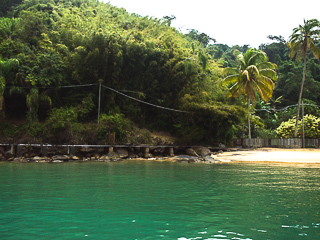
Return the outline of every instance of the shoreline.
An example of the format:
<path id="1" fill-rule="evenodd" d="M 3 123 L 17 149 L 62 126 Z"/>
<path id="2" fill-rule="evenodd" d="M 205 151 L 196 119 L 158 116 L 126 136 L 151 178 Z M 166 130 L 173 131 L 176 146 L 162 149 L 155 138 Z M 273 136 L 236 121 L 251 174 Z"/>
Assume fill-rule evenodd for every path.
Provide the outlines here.
<path id="1" fill-rule="evenodd" d="M 243 149 L 229 152 L 225 152 L 217 155 L 213 158 L 221 162 L 229 162 L 236 163 L 234 162 L 246 163 L 244 162 L 251 163 L 287 163 L 316 164 L 320 164 L 320 149 L 294 149 L 272 148 L 259 148 L 255 149 Z"/>
<path id="2" fill-rule="evenodd" d="M 320 149 L 312 148 L 225 148 L 218 150 L 212 147 L 210 148 L 199 146 L 193 147 L 155 146 L 143 146 L 139 147 L 133 146 L 118 146 L 114 149 L 113 147 L 89 146 L 85 146 L 81 147 L 77 146 L 73 147 L 67 146 L 54 146 L 50 148 L 43 146 L 34 146 L 30 147 L 21 145 L 15 147 L 13 146 L 5 148 L 0 146 L 0 161 L 17 162 L 48 162 L 52 163 L 67 162 L 105 162 L 128 161 L 151 161 L 162 162 L 167 161 L 174 162 L 197 163 L 217 164 L 222 163 L 271 163 L 320 164 Z"/>

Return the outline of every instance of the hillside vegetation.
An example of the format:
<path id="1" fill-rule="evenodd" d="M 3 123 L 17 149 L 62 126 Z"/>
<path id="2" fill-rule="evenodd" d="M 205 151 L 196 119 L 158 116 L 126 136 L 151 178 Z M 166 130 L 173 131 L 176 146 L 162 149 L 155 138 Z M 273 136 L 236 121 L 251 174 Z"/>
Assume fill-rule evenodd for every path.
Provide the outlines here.
<path id="1" fill-rule="evenodd" d="M 250 46 L 230 46 L 214 43 L 214 39 L 193 29 L 186 35 L 169 26 L 174 19 L 165 16 L 161 19 L 141 16 L 96 0 L 26 0 L 22 1 L 2 1 L 0 24 L 1 100 L 1 141 L 12 142 L 34 142 L 102 144 L 114 142 L 111 136 L 115 133 L 115 143 L 148 143 L 157 144 L 163 140 L 151 136 L 151 131 L 167 131 L 182 143 L 204 143 L 208 144 L 229 143 L 233 137 L 245 137 L 248 131 L 246 123 L 248 114 L 246 97 L 228 98 L 228 87 L 222 83 L 224 67 L 237 67 L 237 59 L 233 50 L 245 53 Z M 302 63 L 289 59 L 287 45 L 281 36 L 277 37 L 270 36 L 276 40 L 273 44 L 259 46 L 269 56 L 269 61 L 278 65 L 278 80 L 270 103 L 266 103 L 259 98 L 251 105 L 252 131 L 253 137 L 275 134 L 275 129 L 280 123 L 293 117 L 294 107 L 288 112 L 276 112 L 273 108 L 297 103 L 297 97 L 300 87 Z M 314 104 L 319 103 L 320 69 L 318 61 L 311 56 L 308 60 L 308 68 L 305 86 L 305 101 Z M 318 116 L 314 108 L 310 107 L 309 111 Z M 264 108 L 269 111 L 254 111 Z"/>

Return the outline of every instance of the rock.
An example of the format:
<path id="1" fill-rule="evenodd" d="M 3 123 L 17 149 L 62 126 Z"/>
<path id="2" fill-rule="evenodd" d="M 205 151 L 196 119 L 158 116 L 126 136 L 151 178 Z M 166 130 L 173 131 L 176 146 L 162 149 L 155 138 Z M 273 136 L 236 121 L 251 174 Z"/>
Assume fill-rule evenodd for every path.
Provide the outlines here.
<path id="1" fill-rule="evenodd" d="M 17 162 L 22 162 L 23 163 L 30 162 L 30 160 L 29 159 L 21 158 L 14 158 L 14 160 L 12 161 Z"/>
<path id="2" fill-rule="evenodd" d="M 137 158 L 139 156 L 136 155 L 132 152 L 131 152 L 128 154 L 128 158 Z"/>
<path id="3" fill-rule="evenodd" d="M 12 153 L 11 152 L 10 150 L 4 153 L 4 157 L 7 159 L 14 157 L 14 154 Z"/>
<path id="4" fill-rule="evenodd" d="M 64 161 L 69 160 L 69 156 L 67 155 L 55 155 L 51 158 L 54 160 L 60 160 Z"/>
<path id="5" fill-rule="evenodd" d="M 209 156 L 206 156 L 202 159 L 206 162 L 211 163 L 217 163 L 220 161 L 215 160 L 213 157 Z"/>
<path id="6" fill-rule="evenodd" d="M 176 160 L 178 162 L 183 162 L 187 163 L 194 162 L 198 161 L 198 157 L 191 156 L 185 155 L 180 155 L 173 158 L 173 160 Z"/>
<path id="7" fill-rule="evenodd" d="M 224 151 L 220 150 L 219 149 L 218 154 L 222 154 L 223 152 Z"/>
<path id="8" fill-rule="evenodd" d="M 129 154 L 128 155 L 128 150 L 125 148 L 118 148 L 117 147 L 116 152 L 119 156 L 121 158 L 127 158 Z"/>
<path id="9" fill-rule="evenodd" d="M 199 146 L 200 147 L 196 147 L 192 148 L 194 149 L 196 153 L 202 157 L 204 157 L 210 155 L 211 153 L 210 149 L 209 149 L 205 147 Z"/>
<path id="10" fill-rule="evenodd" d="M 220 143 L 219 146 L 221 148 L 225 148 L 226 146 L 224 144 Z"/>
<path id="11" fill-rule="evenodd" d="M 124 160 L 121 158 L 111 158 L 111 161 L 116 162 Z"/>
<path id="12" fill-rule="evenodd" d="M 187 149 L 186 150 L 186 154 L 190 156 L 196 156 L 197 158 L 198 155 L 194 149 L 190 148 L 189 148 Z"/>
<path id="13" fill-rule="evenodd" d="M 144 153 L 144 158 L 153 158 L 153 155 L 150 153 L 146 153 L 145 155 Z"/>
<path id="14" fill-rule="evenodd" d="M 111 161 L 109 157 L 105 155 L 102 156 L 98 159 L 105 162 L 110 162 Z"/>
<path id="15" fill-rule="evenodd" d="M 77 156 L 71 156 L 70 159 L 73 160 L 79 160 L 81 159 Z"/>
<path id="16" fill-rule="evenodd" d="M 53 160 L 50 162 L 55 163 L 63 163 L 63 161 L 61 160 Z"/>
<path id="17" fill-rule="evenodd" d="M 43 157 L 35 156 L 34 158 L 33 156 L 33 161 L 38 162 L 45 162 L 49 161 L 49 159 L 45 157 Z"/>
<path id="18" fill-rule="evenodd" d="M 108 158 L 113 158 L 111 159 L 116 158 L 120 158 L 118 153 L 116 152 L 109 152 L 107 155 Z"/>
<path id="19" fill-rule="evenodd" d="M 99 158 L 100 159 L 96 159 L 93 161 L 98 162 L 104 162 L 104 160 L 103 160 Z"/>

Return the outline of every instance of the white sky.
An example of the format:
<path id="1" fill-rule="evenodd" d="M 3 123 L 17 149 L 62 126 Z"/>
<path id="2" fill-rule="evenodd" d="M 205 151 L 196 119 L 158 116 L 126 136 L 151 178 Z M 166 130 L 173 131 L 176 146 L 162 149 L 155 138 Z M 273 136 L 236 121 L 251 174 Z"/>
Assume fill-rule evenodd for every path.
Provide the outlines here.
<path id="1" fill-rule="evenodd" d="M 186 29 L 196 29 L 201 33 L 205 33 L 211 37 L 216 39 L 218 43 L 226 44 L 230 46 L 248 44 L 252 47 L 258 48 L 259 44 L 271 42 L 267 37 L 269 35 L 281 35 L 287 40 L 293 29 L 303 23 L 303 19 L 309 20 L 313 18 L 320 19 L 320 0 L 270 0 L 266 1 L 256 0 L 199 0 L 195 1 L 181 0 L 163 0 L 159 1 L 151 0 L 102 0 L 115 6 L 124 8 L 130 13 L 136 13 L 142 16 L 146 16 L 158 18 L 174 15 L 176 18 L 171 25 L 182 32 L 187 33 Z"/>

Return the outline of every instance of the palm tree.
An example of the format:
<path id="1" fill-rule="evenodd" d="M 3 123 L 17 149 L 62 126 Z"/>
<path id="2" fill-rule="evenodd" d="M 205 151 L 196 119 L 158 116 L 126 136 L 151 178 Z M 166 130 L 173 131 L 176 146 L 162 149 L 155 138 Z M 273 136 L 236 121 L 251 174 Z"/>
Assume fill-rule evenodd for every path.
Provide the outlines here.
<path id="1" fill-rule="evenodd" d="M 300 92 L 299 96 L 297 112 L 295 130 L 294 136 L 297 137 L 297 129 L 299 117 L 301 101 L 306 73 L 306 61 L 307 53 L 310 49 L 314 56 L 319 59 L 320 55 L 320 49 L 316 46 L 314 42 L 320 35 L 320 25 L 319 21 L 315 19 L 309 20 L 304 20 L 304 25 L 299 25 L 299 27 L 293 29 L 293 32 L 289 39 L 289 43 L 288 44 L 290 48 L 289 53 L 289 57 L 292 58 L 296 56 L 296 58 L 299 62 L 302 58 L 304 61 L 303 76 L 301 84 Z"/>
<path id="2" fill-rule="evenodd" d="M 2 60 L 0 56 L 0 115 L 1 117 L 5 117 L 4 108 L 5 105 L 4 100 L 3 94 L 4 94 L 6 83 L 10 79 L 14 79 L 17 75 L 18 68 L 19 64 L 19 61 L 16 59 L 9 59 L 6 61 Z"/>
<path id="3" fill-rule="evenodd" d="M 262 51 L 254 49 L 250 49 L 244 54 L 237 50 L 234 51 L 235 56 L 237 57 L 237 61 L 239 65 L 239 68 L 227 68 L 224 70 L 227 74 L 231 74 L 224 78 L 223 82 L 229 86 L 231 86 L 229 89 L 229 97 L 239 97 L 240 95 L 244 95 L 247 101 L 248 111 L 249 111 L 250 102 L 252 101 L 256 102 L 257 96 L 259 94 L 263 101 L 267 102 L 272 96 L 275 84 L 274 83 L 278 77 L 276 71 L 277 65 L 272 63 L 268 61 L 266 54 Z M 250 114 L 248 112 L 248 119 L 249 139 L 251 139 Z"/>

